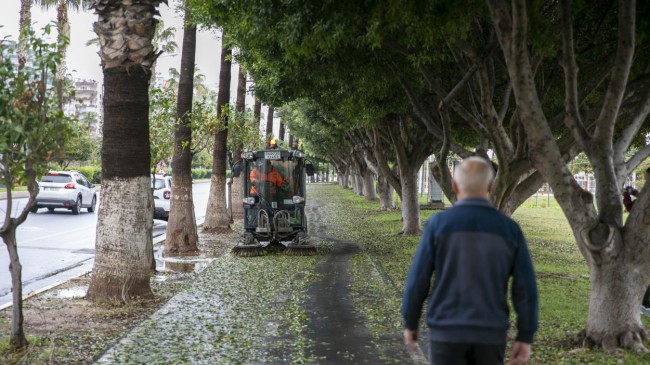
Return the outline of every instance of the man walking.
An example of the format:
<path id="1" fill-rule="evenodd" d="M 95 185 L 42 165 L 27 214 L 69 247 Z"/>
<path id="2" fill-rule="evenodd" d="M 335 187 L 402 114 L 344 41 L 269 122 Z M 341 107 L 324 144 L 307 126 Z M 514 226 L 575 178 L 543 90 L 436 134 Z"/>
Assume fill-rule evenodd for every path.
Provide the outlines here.
<path id="1" fill-rule="evenodd" d="M 435 365 L 458 364 L 503 364 L 509 320 L 507 297 L 508 280 L 512 277 L 512 299 L 517 316 L 517 332 L 510 356 L 510 364 L 523 364 L 529 361 L 534 334 L 537 330 L 538 314 L 538 299 L 534 271 L 525 239 L 519 226 L 512 220 L 496 210 L 488 200 L 494 176 L 491 163 L 479 157 L 471 157 L 464 160 L 455 171 L 452 186 L 458 199 L 454 207 L 431 218 L 423 233 L 406 281 L 402 311 L 405 321 L 404 342 L 410 349 L 417 348 L 418 326 L 423 304 L 429 292 L 432 274 L 435 270 L 435 281 L 428 302 L 426 321 L 429 328 L 430 362 Z"/>

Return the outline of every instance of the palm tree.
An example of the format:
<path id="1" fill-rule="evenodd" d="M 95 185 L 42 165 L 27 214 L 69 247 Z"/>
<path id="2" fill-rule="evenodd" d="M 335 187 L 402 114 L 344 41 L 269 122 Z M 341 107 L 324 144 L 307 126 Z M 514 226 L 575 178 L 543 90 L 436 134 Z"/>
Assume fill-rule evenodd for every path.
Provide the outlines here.
<path id="1" fill-rule="evenodd" d="M 67 49 L 69 43 L 70 31 L 68 12 L 68 8 L 77 11 L 82 8 L 90 5 L 90 0 L 35 0 L 35 3 L 45 9 L 56 7 L 57 11 L 57 17 L 58 39 L 59 51 L 62 55 L 62 60 L 57 69 L 56 81 L 57 101 L 59 109 L 63 107 L 65 75 L 66 73 L 66 64 L 65 60 Z"/>
<path id="2" fill-rule="evenodd" d="M 177 43 L 173 40 L 175 36 L 176 29 L 172 27 L 165 28 L 163 20 L 159 20 L 156 29 L 152 43 L 153 43 L 154 48 L 158 49 L 166 54 L 173 55 L 178 49 Z M 151 69 L 152 73 L 151 86 L 155 85 L 156 77 L 156 65 L 155 62 Z"/>
<path id="3" fill-rule="evenodd" d="M 151 68 L 159 54 L 152 44 L 157 21 L 154 17 L 162 0 L 95 0 L 93 7 L 98 15 L 98 21 L 93 24 L 100 41 L 100 56 L 104 77 L 104 116 L 102 150 L 102 197 L 98 215 L 95 261 L 87 297 L 92 300 L 125 301 L 137 297 L 151 297 L 150 276 L 151 251 L 147 249 L 152 243 L 152 224 L 153 200 L 151 192 L 149 126 L 149 84 L 151 77 Z"/>
<path id="4" fill-rule="evenodd" d="M 222 32 L 222 39 L 221 64 L 219 78 L 219 88 L 217 100 L 217 117 L 221 124 L 215 135 L 215 140 L 213 154 L 213 162 L 210 193 L 203 227 L 205 231 L 226 232 L 230 231 L 230 218 L 227 211 L 226 200 L 226 190 L 227 141 L 228 129 L 228 108 L 230 96 L 231 70 L 231 61 L 232 51 L 226 41 L 225 32 Z"/>
<path id="5" fill-rule="evenodd" d="M 194 207 L 192 193 L 192 176 L 191 172 L 192 156 L 192 134 L 191 119 L 193 96 L 193 81 L 195 69 L 196 37 L 196 26 L 189 21 L 189 12 L 186 8 L 185 14 L 180 76 L 177 101 L 177 123 L 174 135 L 174 150 L 172 162 L 172 175 L 174 183 L 171 200 L 171 206 L 164 249 L 166 255 L 184 254 L 197 251 L 198 236 L 194 216 Z"/>

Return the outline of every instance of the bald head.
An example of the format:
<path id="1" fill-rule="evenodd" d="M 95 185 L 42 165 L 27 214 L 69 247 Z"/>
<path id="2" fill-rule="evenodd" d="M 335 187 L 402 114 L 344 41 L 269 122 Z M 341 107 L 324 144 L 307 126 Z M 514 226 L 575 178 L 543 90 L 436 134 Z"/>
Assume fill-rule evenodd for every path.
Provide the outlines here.
<path id="1" fill-rule="evenodd" d="M 491 183 L 494 177 L 494 172 L 490 162 L 480 157 L 470 157 L 463 160 L 461 164 L 454 170 L 454 183 L 457 197 L 461 199 L 469 197 L 487 197 L 491 188 Z"/>

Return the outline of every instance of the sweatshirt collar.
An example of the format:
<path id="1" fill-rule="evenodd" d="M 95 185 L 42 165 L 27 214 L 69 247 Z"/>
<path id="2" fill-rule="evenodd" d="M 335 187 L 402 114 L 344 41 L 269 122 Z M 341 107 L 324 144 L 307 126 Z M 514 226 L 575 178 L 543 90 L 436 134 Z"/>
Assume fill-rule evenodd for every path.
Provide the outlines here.
<path id="1" fill-rule="evenodd" d="M 494 207 L 490 201 L 486 199 L 482 198 L 467 198 L 460 200 L 455 203 L 455 206 L 481 206 L 494 208 Z"/>

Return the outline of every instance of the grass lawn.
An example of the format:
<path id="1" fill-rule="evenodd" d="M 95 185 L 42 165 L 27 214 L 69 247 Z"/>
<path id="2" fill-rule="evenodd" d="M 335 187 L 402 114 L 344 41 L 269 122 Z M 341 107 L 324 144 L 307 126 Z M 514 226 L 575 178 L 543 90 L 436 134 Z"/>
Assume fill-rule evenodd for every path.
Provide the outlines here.
<path id="1" fill-rule="evenodd" d="M 17 186 L 13 188 L 12 191 L 27 191 L 27 187 L 25 186 Z M 7 191 L 6 187 L 2 186 L 1 188 L 0 186 L 0 193 L 5 193 Z"/>
<path id="2" fill-rule="evenodd" d="M 521 226 L 527 238 L 537 275 L 540 298 L 540 319 L 531 364 L 640 364 L 650 364 L 650 355 L 641 356 L 625 351 L 620 359 L 603 353 L 600 347 L 588 350 L 570 345 L 571 339 L 581 331 L 586 323 L 589 289 L 588 269 L 576 245 L 569 226 L 554 198 L 540 195 L 536 200 L 534 195 L 514 213 L 513 217 Z M 336 227 L 336 237 L 363 244 L 368 261 L 373 262 L 387 282 L 391 283 L 395 290 L 386 292 L 384 305 L 365 309 L 369 321 L 383 317 L 378 323 L 388 323 L 394 327 L 399 320 L 400 295 L 409 265 L 420 237 L 407 237 L 395 235 L 401 230 L 400 211 L 388 212 L 379 210 L 377 202 L 369 202 L 360 197 L 356 197 L 351 190 L 345 190 L 336 185 L 310 184 L 309 192 L 311 197 L 324 200 L 338 208 L 327 210 L 335 213 L 323 217 L 329 227 Z M 357 270 L 360 276 L 352 279 L 366 284 L 371 281 L 366 270 Z M 423 224 L 435 211 L 421 211 L 421 216 Z M 650 327 L 650 320 L 645 316 L 642 322 Z"/>

